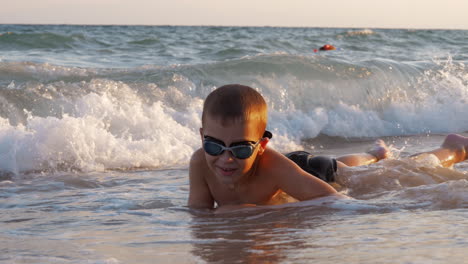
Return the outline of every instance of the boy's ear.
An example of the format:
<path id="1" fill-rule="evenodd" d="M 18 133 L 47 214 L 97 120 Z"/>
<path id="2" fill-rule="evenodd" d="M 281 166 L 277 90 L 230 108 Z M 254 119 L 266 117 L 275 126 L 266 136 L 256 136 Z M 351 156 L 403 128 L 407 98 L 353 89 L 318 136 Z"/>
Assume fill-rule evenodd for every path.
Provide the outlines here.
<path id="1" fill-rule="evenodd" d="M 259 144 L 260 144 L 261 148 L 261 154 L 265 151 L 266 147 L 267 143 L 268 145 L 269 139 L 268 137 L 264 137 Z"/>

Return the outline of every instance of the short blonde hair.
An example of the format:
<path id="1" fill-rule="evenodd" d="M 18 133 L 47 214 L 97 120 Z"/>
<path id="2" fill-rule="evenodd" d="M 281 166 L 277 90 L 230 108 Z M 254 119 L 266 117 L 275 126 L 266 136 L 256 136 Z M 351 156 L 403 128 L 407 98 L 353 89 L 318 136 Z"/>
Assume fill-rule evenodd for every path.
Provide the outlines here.
<path id="1" fill-rule="evenodd" d="M 228 122 L 234 122 L 239 121 L 244 122 L 248 120 L 254 120 L 258 122 L 259 132 L 262 133 L 265 131 L 267 123 L 267 105 L 262 95 L 251 87 L 237 84 L 230 84 L 219 87 L 208 95 L 204 103 L 202 117 L 202 125 L 205 124 L 207 114 L 215 119 L 219 119 L 224 126 Z"/>

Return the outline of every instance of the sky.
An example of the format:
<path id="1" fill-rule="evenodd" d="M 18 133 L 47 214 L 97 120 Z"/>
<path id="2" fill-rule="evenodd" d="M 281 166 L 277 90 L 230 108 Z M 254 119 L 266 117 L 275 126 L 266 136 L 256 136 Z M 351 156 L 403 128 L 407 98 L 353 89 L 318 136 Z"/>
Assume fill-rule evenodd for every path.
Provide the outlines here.
<path id="1" fill-rule="evenodd" d="M 468 29 L 468 0 L 339 0 L 186 0 L 0 0 L 2 4 L 0 11 L 0 24 L 93 24 L 142 25 L 204 25 L 227 26 L 273 26 L 296 27 L 338 27 L 365 28 Z"/>

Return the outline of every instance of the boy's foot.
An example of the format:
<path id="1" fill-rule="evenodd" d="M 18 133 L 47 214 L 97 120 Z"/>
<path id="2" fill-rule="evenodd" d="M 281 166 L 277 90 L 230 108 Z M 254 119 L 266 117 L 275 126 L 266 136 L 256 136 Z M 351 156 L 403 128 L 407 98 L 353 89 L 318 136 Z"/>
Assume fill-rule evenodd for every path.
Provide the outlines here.
<path id="1" fill-rule="evenodd" d="M 389 148 L 383 140 L 380 139 L 376 140 L 373 147 L 368 151 L 366 152 L 376 157 L 377 159 L 378 160 L 385 159 L 391 156 L 392 153 L 391 152 Z"/>
<path id="2" fill-rule="evenodd" d="M 449 134 L 445 139 L 441 146 L 442 148 L 446 148 L 448 149 L 462 151 L 464 155 L 463 159 L 464 161 L 467 157 L 466 158 L 466 153 L 468 146 L 468 137 L 466 137 L 456 134 Z"/>

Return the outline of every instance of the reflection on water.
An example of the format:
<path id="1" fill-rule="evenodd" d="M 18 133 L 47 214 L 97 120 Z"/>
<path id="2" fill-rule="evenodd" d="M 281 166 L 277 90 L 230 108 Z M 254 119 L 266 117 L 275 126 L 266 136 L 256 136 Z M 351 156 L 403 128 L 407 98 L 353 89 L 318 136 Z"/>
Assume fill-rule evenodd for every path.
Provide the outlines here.
<path id="1" fill-rule="evenodd" d="M 450 263 L 465 263 L 468 231 L 467 210 L 452 211 L 449 216 L 442 211 L 407 211 L 395 210 L 388 212 L 381 212 L 357 205 L 356 209 L 340 210 L 317 206 L 312 209 L 297 207 L 274 209 L 273 211 L 253 210 L 249 212 L 244 211 L 226 215 L 211 216 L 194 214 L 191 223 L 190 230 L 194 240 L 192 254 L 207 263 L 310 263 L 316 261 L 324 263 L 446 263 L 450 258 Z"/>
<path id="2" fill-rule="evenodd" d="M 266 209 L 259 209 L 241 210 L 231 213 L 216 215 L 200 215 L 194 214 L 190 228 L 192 235 L 196 241 L 192 253 L 210 263 L 216 262 L 231 263 L 280 263 L 289 258 L 289 251 L 309 247 L 308 241 L 304 239 L 304 233 L 320 232 L 320 227 L 328 224 L 323 215 L 335 210 L 318 205 L 314 208 L 301 208 L 296 206 L 288 207 L 273 207 Z M 312 217 L 303 217 L 309 215 Z"/>

